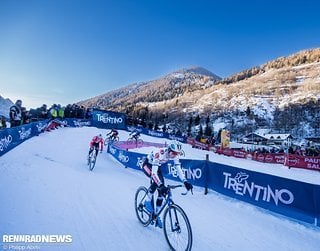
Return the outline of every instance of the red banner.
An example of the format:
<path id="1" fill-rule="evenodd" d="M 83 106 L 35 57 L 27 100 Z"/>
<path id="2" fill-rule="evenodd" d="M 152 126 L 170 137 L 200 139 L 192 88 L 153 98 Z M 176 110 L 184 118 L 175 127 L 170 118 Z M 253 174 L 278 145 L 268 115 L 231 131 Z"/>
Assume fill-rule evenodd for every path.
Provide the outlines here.
<path id="1" fill-rule="evenodd" d="M 289 167 L 301 168 L 313 170 L 319 170 L 320 172 L 320 159 L 319 157 L 303 156 L 288 154 L 285 159 L 285 163 L 284 164 Z"/>
<path id="2" fill-rule="evenodd" d="M 247 153 L 245 151 L 232 149 L 218 149 L 215 151 L 219 154 L 223 154 L 229 156 L 240 158 L 247 158 Z"/>
<path id="3" fill-rule="evenodd" d="M 253 153 L 252 159 L 256 161 L 258 161 L 268 163 L 275 163 L 284 164 L 284 162 L 285 158 L 283 153 Z"/>
<path id="4" fill-rule="evenodd" d="M 211 145 L 203 143 L 191 138 L 187 138 L 187 143 L 193 146 L 193 147 L 198 148 L 205 150 L 209 150 L 209 149 Z"/>

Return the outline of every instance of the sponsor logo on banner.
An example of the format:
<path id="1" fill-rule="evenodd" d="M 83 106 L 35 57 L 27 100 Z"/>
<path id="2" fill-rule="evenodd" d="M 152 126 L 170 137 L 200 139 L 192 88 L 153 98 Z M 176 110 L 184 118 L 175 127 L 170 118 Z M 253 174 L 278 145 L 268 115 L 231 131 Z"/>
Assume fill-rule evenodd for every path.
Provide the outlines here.
<path id="1" fill-rule="evenodd" d="M 12 142 L 13 138 L 11 135 L 7 135 L 9 136 L 0 139 L 0 150 L 1 152 L 7 149 L 11 142 Z"/>
<path id="2" fill-rule="evenodd" d="M 169 135 L 169 139 L 174 140 L 182 141 L 182 142 L 186 140 L 182 137 L 177 136 L 173 135 Z"/>
<path id="3" fill-rule="evenodd" d="M 121 162 L 125 163 L 129 162 L 129 156 L 123 154 L 123 151 L 120 151 L 118 157 L 118 158 Z"/>
<path id="4" fill-rule="evenodd" d="M 73 122 L 76 127 L 90 126 L 91 124 L 91 122 L 89 121 L 84 121 L 74 120 Z"/>
<path id="5" fill-rule="evenodd" d="M 201 179 L 202 175 L 202 170 L 200 168 L 190 169 L 192 168 L 185 169 L 187 168 L 182 168 L 181 167 L 182 171 L 187 179 L 198 180 L 196 179 Z M 173 167 L 169 162 L 168 167 L 169 174 L 173 176 L 174 177 L 178 177 L 178 172 L 174 165 Z"/>
<path id="6" fill-rule="evenodd" d="M 100 122 L 102 122 L 106 124 L 122 124 L 124 122 L 123 119 L 124 118 L 109 115 L 108 113 L 104 113 L 102 114 L 98 113 L 96 114 L 97 116 L 97 120 Z"/>
<path id="7" fill-rule="evenodd" d="M 290 155 L 288 160 L 289 164 L 290 165 L 294 165 L 295 167 L 295 165 L 299 164 L 300 161 L 299 158 L 297 158 L 293 156 Z"/>
<path id="8" fill-rule="evenodd" d="M 128 131 L 132 132 L 136 130 L 137 131 L 141 133 L 143 130 L 142 129 L 131 126 L 129 126 L 127 127 Z"/>
<path id="9" fill-rule="evenodd" d="M 265 161 L 271 163 L 273 162 L 273 157 L 270 155 L 266 155 L 265 157 Z"/>
<path id="10" fill-rule="evenodd" d="M 146 158 L 146 157 L 141 158 L 139 157 L 138 156 L 136 166 L 140 167 L 142 170 L 143 166 L 142 168 L 144 162 Z"/>
<path id="11" fill-rule="evenodd" d="M 20 136 L 20 139 L 23 140 L 29 137 L 30 137 L 31 133 L 31 128 L 30 128 L 27 130 L 26 131 L 24 127 L 22 127 L 21 130 L 18 131 Z"/>
<path id="12" fill-rule="evenodd" d="M 112 155 L 115 155 L 116 153 L 116 149 L 110 145 L 109 146 L 109 150 Z"/>
<path id="13" fill-rule="evenodd" d="M 262 154 L 258 154 L 257 159 L 259 161 L 263 162 L 264 160 L 264 155 Z"/>
<path id="14" fill-rule="evenodd" d="M 305 159 L 304 160 L 307 165 L 307 168 L 312 169 L 320 169 L 320 158 L 311 158 L 305 157 Z"/>
<path id="15" fill-rule="evenodd" d="M 290 190 L 286 189 L 273 189 L 270 185 L 264 186 L 256 184 L 253 182 L 248 182 L 249 175 L 243 172 L 238 173 L 233 178 L 231 173 L 223 172 L 224 178 L 224 188 L 231 190 L 233 190 L 235 194 L 242 196 L 248 196 L 256 201 L 260 201 L 273 202 L 277 207 L 279 203 L 285 204 L 289 204 L 293 203 L 294 199 L 294 195 Z"/>
<path id="16" fill-rule="evenodd" d="M 41 123 L 41 122 L 36 125 L 37 130 L 39 133 L 45 130 L 47 126 L 47 123 Z"/>
<path id="17" fill-rule="evenodd" d="M 169 134 L 169 139 L 176 140 L 183 142 L 186 140 L 182 137 L 177 136 Z"/>
<path id="18" fill-rule="evenodd" d="M 156 131 L 148 130 L 148 134 L 151 136 L 159 137 L 163 137 L 165 135 L 161 132 Z"/>

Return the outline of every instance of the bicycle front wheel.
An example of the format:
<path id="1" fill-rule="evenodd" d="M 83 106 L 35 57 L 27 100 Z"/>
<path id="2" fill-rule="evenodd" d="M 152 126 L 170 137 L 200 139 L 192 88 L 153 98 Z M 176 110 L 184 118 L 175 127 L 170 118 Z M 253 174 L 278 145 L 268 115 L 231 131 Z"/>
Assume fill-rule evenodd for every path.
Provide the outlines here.
<path id="1" fill-rule="evenodd" d="M 142 186 L 138 188 L 135 195 L 135 209 L 138 220 L 142 223 L 143 226 L 147 226 L 151 223 L 152 217 L 151 213 L 145 208 L 144 203 L 147 198 L 147 195 L 148 191 L 146 187 Z"/>
<path id="2" fill-rule="evenodd" d="M 107 136 L 104 141 L 104 146 L 107 146 L 110 140 L 109 136 L 108 138 Z"/>
<path id="3" fill-rule="evenodd" d="M 186 214 L 180 206 L 173 204 L 166 208 L 163 219 L 163 226 L 164 234 L 168 244 L 172 250 L 190 251 L 192 246 L 192 233 L 191 226 Z"/>
<path id="4" fill-rule="evenodd" d="M 96 155 L 95 157 L 94 155 L 90 157 L 89 164 L 89 169 L 91 172 L 94 168 L 96 163 Z"/>

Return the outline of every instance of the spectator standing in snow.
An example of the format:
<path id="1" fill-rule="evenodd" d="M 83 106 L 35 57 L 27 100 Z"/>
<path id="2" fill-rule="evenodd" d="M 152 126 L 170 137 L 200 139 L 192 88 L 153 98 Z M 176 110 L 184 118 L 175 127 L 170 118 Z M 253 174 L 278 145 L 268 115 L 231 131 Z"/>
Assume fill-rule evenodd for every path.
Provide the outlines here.
<path id="1" fill-rule="evenodd" d="M 11 127 L 13 127 L 21 125 L 22 111 L 22 102 L 21 100 L 17 100 L 14 105 L 10 107 L 10 109 L 9 114 Z"/>
<path id="2" fill-rule="evenodd" d="M 2 116 L 0 122 L 0 129 L 4 129 L 8 126 L 6 126 L 6 121 L 5 117 Z"/>

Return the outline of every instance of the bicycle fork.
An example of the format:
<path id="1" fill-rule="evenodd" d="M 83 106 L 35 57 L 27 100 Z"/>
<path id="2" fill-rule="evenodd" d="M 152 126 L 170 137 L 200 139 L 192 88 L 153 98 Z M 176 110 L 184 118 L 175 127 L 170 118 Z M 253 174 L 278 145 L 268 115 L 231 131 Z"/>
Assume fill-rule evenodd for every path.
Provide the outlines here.
<path id="1" fill-rule="evenodd" d="M 181 233 L 181 230 L 178 217 L 175 208 L 171 207 L 171 209 L 169 206 L 169 216 L 170 220 L 171 230 L 173 232 Z"/>

